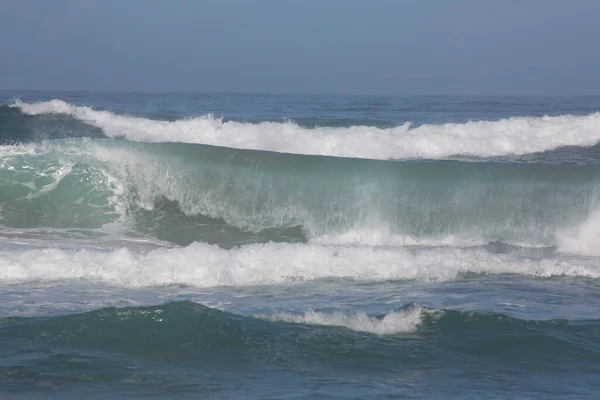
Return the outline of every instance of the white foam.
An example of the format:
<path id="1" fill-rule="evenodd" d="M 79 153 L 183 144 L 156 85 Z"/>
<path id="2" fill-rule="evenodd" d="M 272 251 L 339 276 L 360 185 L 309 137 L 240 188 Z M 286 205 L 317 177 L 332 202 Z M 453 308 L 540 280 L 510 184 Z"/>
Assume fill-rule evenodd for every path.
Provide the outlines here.
<path id="1" fill-rule="evenodd" d="M 29 187 L 32 191 L 25 197 L 29 200 L 40 197 L 54 190 L 62 180 L 66 176 L 72 171 L 73 164 L 64 164 L 59 167 L 55 168 L 51 173 L 43 173 L 45 172 L 38 173 L 38 176 L 50 176 L 52 179 L 52 181 L 38 189 L 33 182 L 30 182 L 31 186 L 27 185 L 25 182 L 24 185 Z"/>
<path id="2" fill-rule="evenodd" d="M 20 156 L 25 155 L 31 155 L 36 154 L 36 149 L 30 146 L 22 145 L 4 145 L 0 147 L 0 160 L 10 157 Z M 1 163 L 0 166 L 1 167 L 5 164 Z"/>
<path id="3" fill-rule="evenodd" d="M 424 311 L 419 305 L 408 309 L 397 312 L 391 312 L 387 314 L 382 318 L 369 317 L 364 313 L 360 312 L 352 314 L 345 314 L 341 312 L 326 313 L 311 311 L 307 312 L 302 315 L 298 315 L 286 313 L 280 313 L 273 315 L 268 315 L 260 314 L 255 317 L 267 320 L 281 322 L 304 324 L 345 327 L 355 331 L 373 333 L 379 335 L 386 335 L 400 333 L 407 333 L 416 331 L 418 327 L 421 323 Z"/>
<path id="4" fill-rule="evenodd" d="M 76 143 L 58 144 L 50 142 L 37 142 L 25 144 L 0 146 L 0 172 L 4 169 L 13 172 L 13 176 L 4 178 L 4 183 L 12 183 L 26 187 L 30 190 L 22 199 L 30 200 L 44 196 L 55 190 L 67 176 L 71 175 L 75 166 L 83 160 L 87 163 L 91 161 L 106 161 L 99 157 L 94 157 L 94 152 L 103 148 L 92 141 L 79 141 Z M 93 168 L 92 172 L 88 171 L 82 184 L 88 183 L 94 186 L 90 189 L 95 189 L 101 192 L 109 191 L 108 206 L 112 207 L 123 222 L 127 212 L 127 205 L 125 201 L 126 190 L 121 176 L 116 177 L 111 175 L 109 168 Z M 87 203 L 91 207 L 103 207 L 102 203 Z M 86 201 L 85 194 L 75 200 L 79 202 Z M 116 160 L 122 155 L 118 152 L 112 157 Z M 23 159 L 24 155 L 37 157 L 34 159 Z M 28 177 L 29 181 L 23 181 Z M 108 223 L 104 226 L 108 229 Z"/>
<path id="5" fill-rule="evenodd" d="M 412 251 L 401 248 L 327 246 L 316 244 L 298 244 L 280 243 L 252 244 L 228 250 L 202 243 L 195 243 L 183 248 L 161 248 L 148 251 L 136 251 L 125 248 L 110 250 L 87 249 L 65 250 L 55 248 L 37 249 L 8 249 L 0 251 L 0 283 L 18 283 L 40 281 L 90 281 L 125 287 L 145 287 L 171 285 L 188 285 L 198 287 L 234 286 L 287 283 L 325 278 L 346 278 L 364 281 L 400 280 L 443 281 L 453 280 L 465 273 L 501 274 L 506 273 L 539 277 L 566 276 L 600 277 L 600 266 L 577 259 L 536 259 L 489 253 L 481 249 L 429 248 Z"/>
<path id="6" fill-rule="evenodd" d="M 575 227 L 562 229 L 558 230 L 555 235 L 555 239 L 557 244 L 557 248 L 560 252 L 574 254 L 593 256 L 600 256 L 600 210 L 596 210 L 589 215 L 581 224 Z"/>
<path id="7" fill-rule="evenodd" d="M 396 247 L 403 246 L 430 247 L 446 246 L 455 247 L 466 247 L 481 246 L 487 244 L 485 241 L 462 238 L 456 235 L 448 235 L 444 236 L 427 238 L 427 237 L 420 238 L 407 235 L 399 235 L 392 233 L 388 226 L 380 226 L 375 229 L 354 229 L 336 234 L 325 234 L 310 240 L 311 243 L 327 245 L 343 245 L 366 246 L 392 246 Z"/>
<path id="8" fill-rule="evenodd" d="M 582 116 L 567 115 L 551 117 L 517 117 L 494 121 L 482 121 L 436 125 L 425 124 L 414 128 L 409 124 L 387 129 L 365 126 L 355 126 L 344 128 L 320 127 L 312 129 L 303 127 L 291 122 L 282 123 L 276 122 L 249 123 L 227 122 L 209 115 L 201 117 L 170 122 L 120 115 L 83 106 L 75 106 L 60 100 L 28 104 L 18 100 L 10 105 L 29 115 L 48 114 L 65 114 L 100 128 L 108 137 L 124 137 L 132 141 L 151 142 L 181 142 L 206 144 L 236 148 L 305 154 L 379 159 L 440 158 L 456 155 L 489 157 L 489 156 L 519 155 L 549 150 L 569 145 L 580 146 L 589 146 L 600 142 L 600 112 Z"/>

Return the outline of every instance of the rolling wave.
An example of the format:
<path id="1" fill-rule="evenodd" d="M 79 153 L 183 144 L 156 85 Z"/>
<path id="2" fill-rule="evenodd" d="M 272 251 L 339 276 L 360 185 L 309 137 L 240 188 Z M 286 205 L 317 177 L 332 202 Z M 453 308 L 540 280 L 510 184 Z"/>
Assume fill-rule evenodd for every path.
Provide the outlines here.
<path id="1" fill-rule="evenodd" d="M 25 236 L 36 230 L 58 230 L 67 236 L 76 233 L 95 237 L 113 233 L 154 238 L 183 246 L 198 241 L 228 246 L 274 241 L 396 246 L 412 245 L 473 246 L 496 242 L 531 247 L 561 247 L 576 253 L 595 248 L 595 213 L 600 207 L 597 195 L 600 182 L 600 167 L 596 165 L 574 165 L 441 161 L 397 162 L 284 154 L 175 143 L 146 144 L 112 139 L 79 139 L 56 140 L 0 147 L 0 223 L 6 228 L 0 233 Z"/>
<path id="2" fill-rule="evenodd" d="M 466 123 L 435 125 L 427 124 L 413 127 L 409 124 L 391 128 L 379 128 L 371 126 L 327 127 L 306 128 L 291 122 L 272 122 L 250 123 L 227 121 L 209 115 L 201 117 L 172 121 L 159 121 L 96 110 L 89 107 L 72 105 L 61 100 L 55 100 L 30 104 L 17 100 L 9 105 L 25 114 L 34 116 L 53 115 L 64 115 L 99 129 L 108 137 L 141 142 L 176 142 L 205 144 L 242 149 L 265 150 L 284 153 L 375 159 L 436 159 L 454 156 L 487 157 L 522 155 L 547 151 L 567 146 L 591 146 L 600 142 L 600 112 L 582 116 L 567 115 L 551 117 L 516 117 L 495 121 L 475 121 Z"/>

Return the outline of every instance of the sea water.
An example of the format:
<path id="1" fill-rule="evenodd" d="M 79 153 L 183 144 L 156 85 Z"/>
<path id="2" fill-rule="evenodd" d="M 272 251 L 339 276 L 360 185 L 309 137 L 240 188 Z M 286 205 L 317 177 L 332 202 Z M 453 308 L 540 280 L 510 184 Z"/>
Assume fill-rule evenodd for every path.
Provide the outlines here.
<path id="1" fill-rule="evenodd" d="M 287 399 L 498 399 L 597 398 L 600 385 L 600 97 L 313 96 L 226 94 L 172 94 L 2 91 L 0 97 L 0 397 L 14 399 L 42 398 Z"/>

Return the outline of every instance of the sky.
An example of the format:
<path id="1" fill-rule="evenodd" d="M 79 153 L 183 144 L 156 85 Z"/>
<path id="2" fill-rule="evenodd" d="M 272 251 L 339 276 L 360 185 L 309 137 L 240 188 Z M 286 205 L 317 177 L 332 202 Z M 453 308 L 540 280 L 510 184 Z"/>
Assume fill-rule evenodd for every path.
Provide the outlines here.
<path id="1" fill-rule="evenodd" d="M 223 0 L 0 0 L 0 89 L 180 92 L 338 93 L 343 94 L 392 94 L 561 95 L 600 94 L 600 0 Z"/>

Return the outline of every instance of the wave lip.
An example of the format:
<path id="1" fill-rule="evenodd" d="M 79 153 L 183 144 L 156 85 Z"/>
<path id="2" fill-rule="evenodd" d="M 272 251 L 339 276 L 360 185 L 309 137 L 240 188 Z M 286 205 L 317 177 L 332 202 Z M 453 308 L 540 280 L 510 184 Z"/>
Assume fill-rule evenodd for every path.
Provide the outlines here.
<path id="1" fill-rule="evenodd" d="M 28 104 L 18 100 L 9 105 L 28 115 L 53 114 L 67 115 L 101 129 L 107 137 L 123 137 L 131 141 L 150 142 L 175 142 L 196 143 L 243 149 L 263 150 L 287 153 L 373 159 L 437 159 L 455 156 L 490 157 L 531 154 L 568 146 L 590 146 L 600 142 L 600 112 L 583 116 L 568 115 L 549 117 L 516 117 L 495 121 L 474 121 L 466 123 L 449 123 L 441 125 L 427 124 L 415 127 L 408 124 L 392 128 L 380 128 L 368 126 L 354 126 L 345 128 L 319 127 L 312 129 L 302 127 L 292 122 L 266 122 L 256 123 L 228 122 L 210 115 L 174 121 L 159 121 L 96 110 L 85 106 L 76 106 L 57 99 L 51 101 Z"/>

